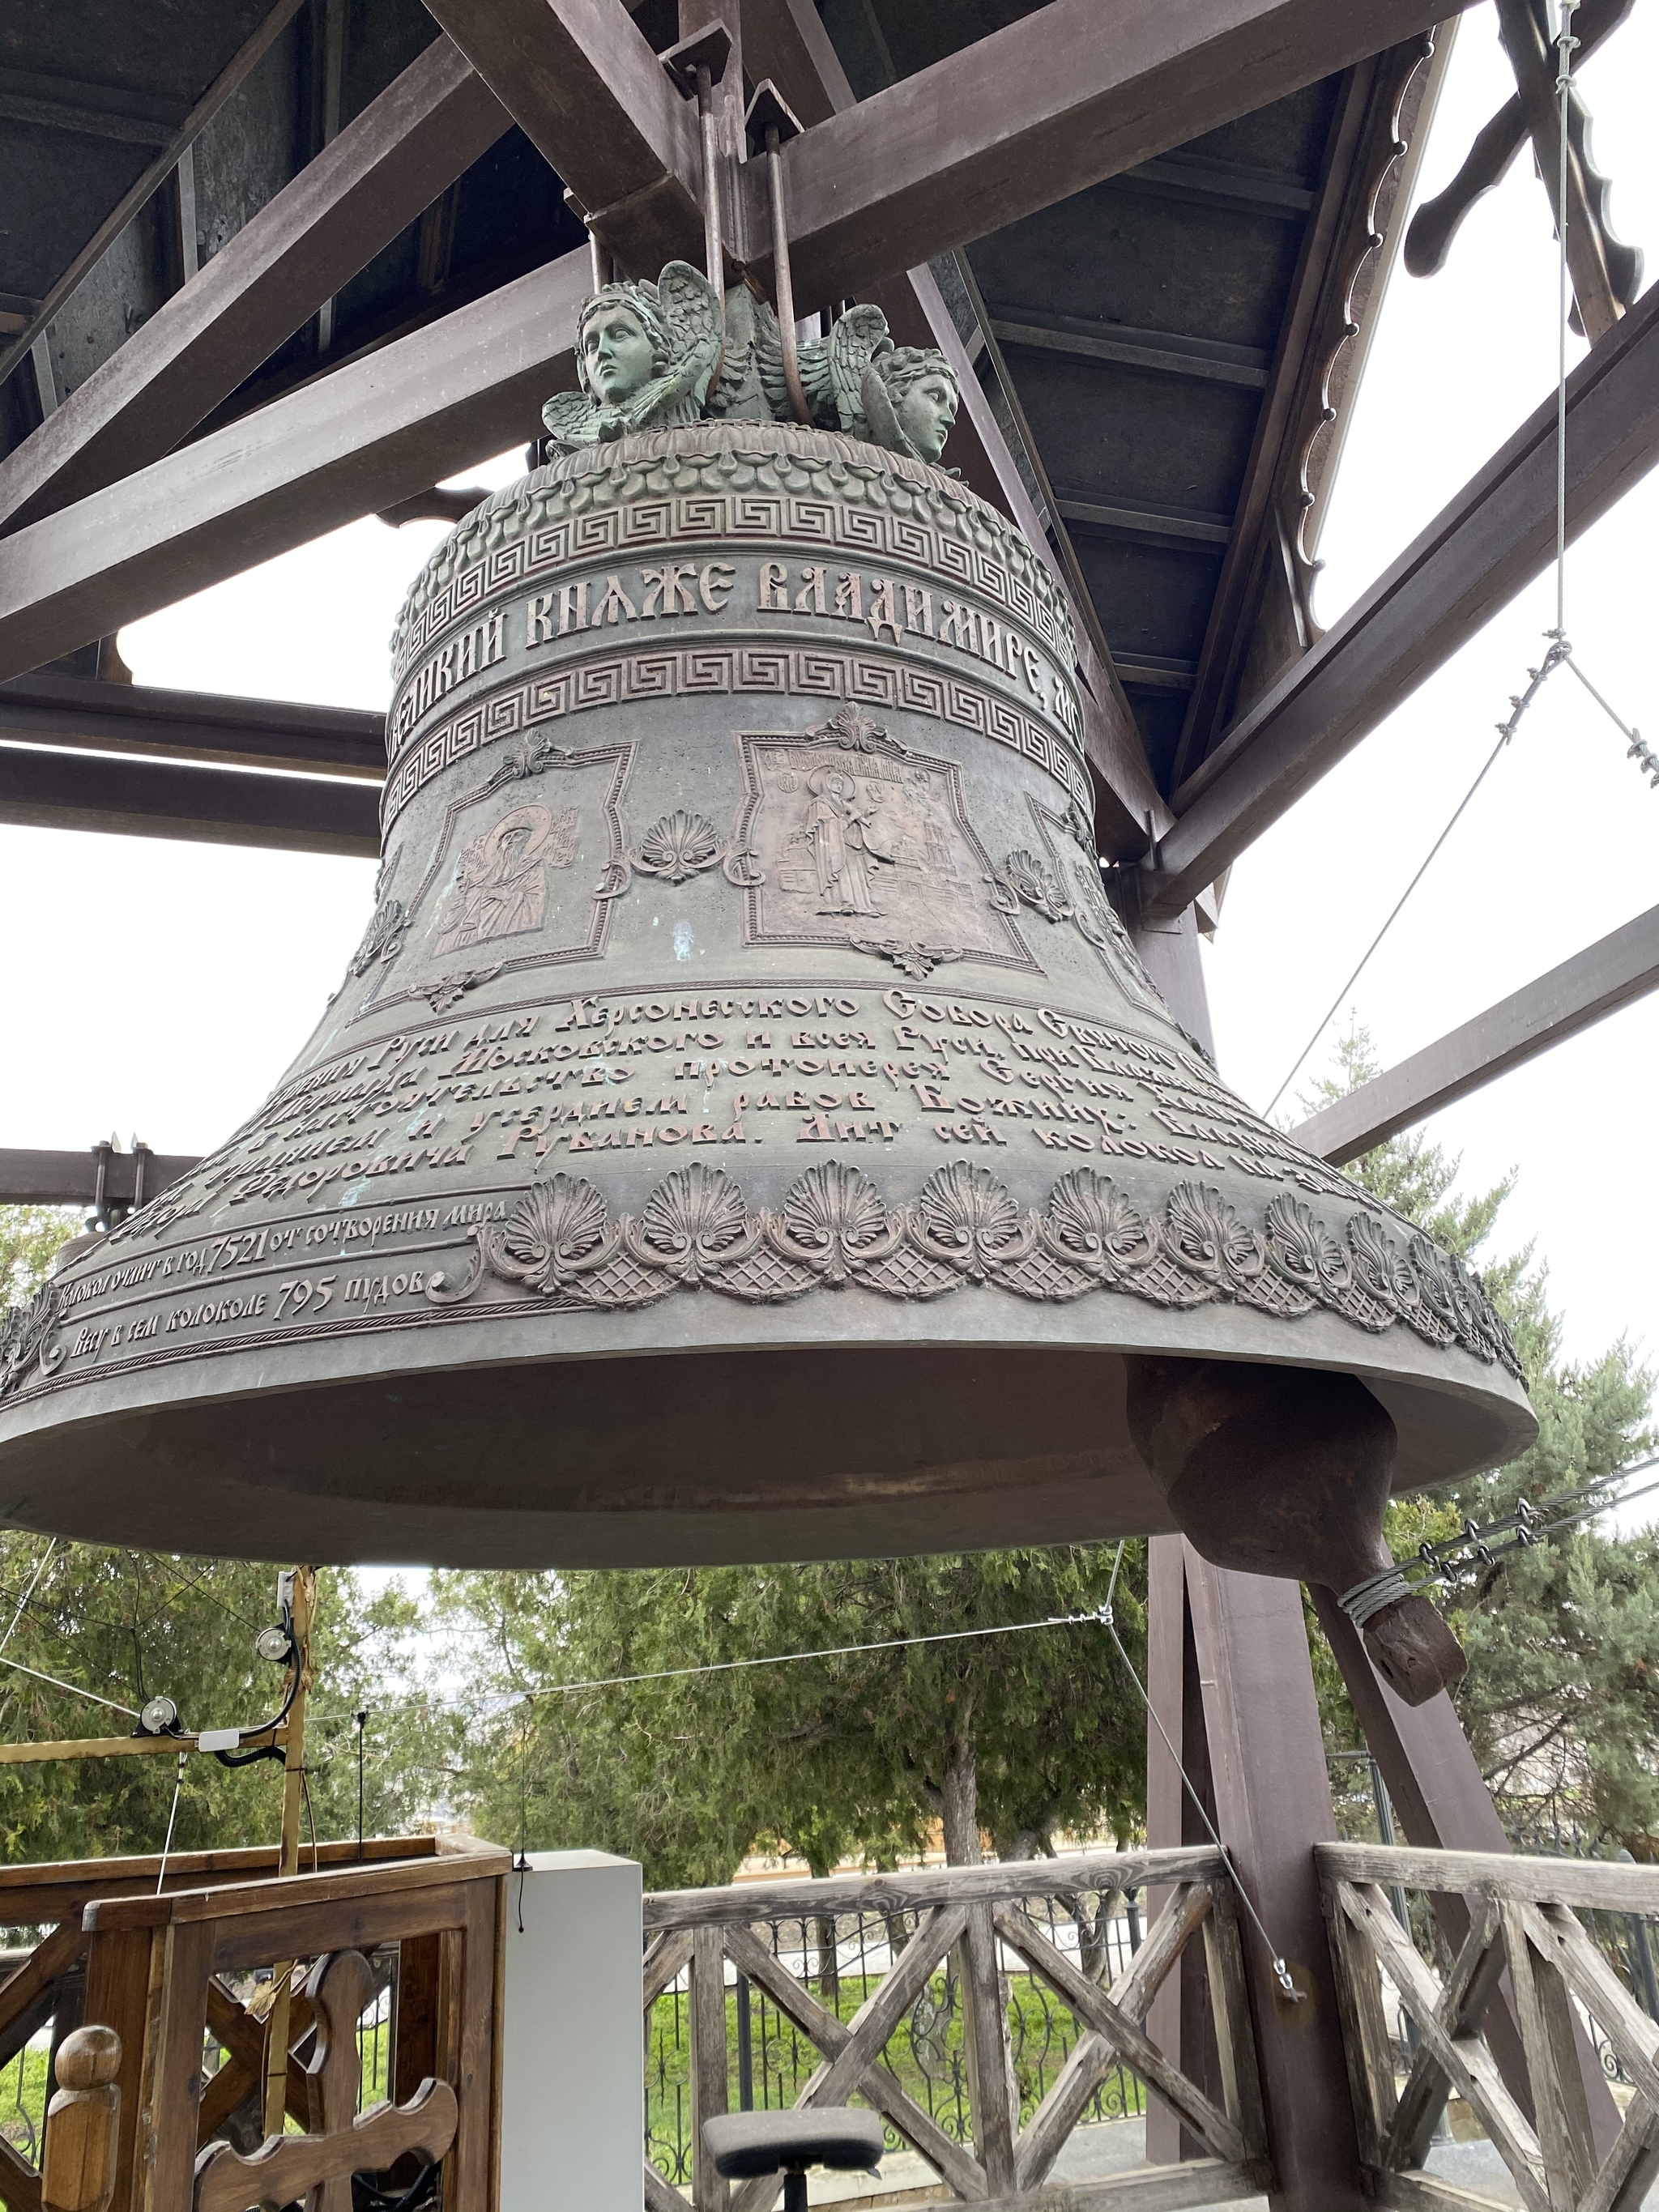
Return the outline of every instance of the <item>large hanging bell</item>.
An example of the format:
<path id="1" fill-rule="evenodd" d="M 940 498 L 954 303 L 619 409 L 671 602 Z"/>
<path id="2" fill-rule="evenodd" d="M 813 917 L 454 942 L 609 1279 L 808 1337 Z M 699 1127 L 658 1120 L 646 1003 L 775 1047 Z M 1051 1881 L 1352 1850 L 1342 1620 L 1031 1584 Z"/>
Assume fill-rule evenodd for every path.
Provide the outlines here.
<path id="1" fill-rule="evenodd" d="M 1047 568 L 1012 526 L 929 461 L 837 433 L 736 418 L 596 434 L 474 512 L 425 566 L 398 624 L 377 904 L 318 1029 L 269 1099 L 196 1171 L 77 1258 L 7 1328 L 0 1363 L 0 1517 L 67 1535 L 231 1555 L 509 1566 L 786 1559 L 1092 1539 L 1184 1526 L 1212 1557 L 1352 1587 L 1388 1566 L 1379 1520 L 1389 1489 L 1437 1484 L 1516 1454 L 1534 1433 L 1511 1344 L 1473 1275 L 1242 1104 L 1164 1006 L 1106 896 L 1096 857 L 1067 613 Z"/>

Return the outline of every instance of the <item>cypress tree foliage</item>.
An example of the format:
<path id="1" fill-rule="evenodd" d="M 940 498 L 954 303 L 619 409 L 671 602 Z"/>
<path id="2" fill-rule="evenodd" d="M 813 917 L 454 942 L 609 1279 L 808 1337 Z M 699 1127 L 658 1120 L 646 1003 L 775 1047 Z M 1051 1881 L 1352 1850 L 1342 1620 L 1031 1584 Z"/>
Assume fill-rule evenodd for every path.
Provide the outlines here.
<path id="1" fill-rule="evenodd" d="M 1606 1516 L 1484 1566 L 1476 1561 L 1441 1589 L 1440 1601 L 1469 1658 L 1469 1671 L 1452 1698 L 1516 1848 L 1545 1850 L 1627 1846 L 1638 1858 L 1659 1856 L 1659 1529 L 1621 1535 Z M 1644 1457 L 1659 1441 L 1651 1417 L 1654 1378 L 1624 1338 L 1588 1363 L 1563 1360 L 1561 1320 L 1547 1303 L 1547 1272 L 1528 1248 L 1483 1270 L 1485 1285 L 1514 1334 L 1540 1430 L 1536 1444 L 1517 1462 L 1431 1497 L 1402 1499 L 1391 1506 L 1388 1534 L 1396 1558 L 1456 1534 L 1466 1517 L 1483 1525 Z M 1364 1187 L 1472 1262 L 1492 1234 L 1515 1173 L 1474 1197 L 1455 1192 L 1460 1162 L 1420 1134 L 1389 1140 L 1348 1170 Z M 1335 1748 L 1364 1746 L 1333 1657 L 1310 1613 L 1316 1671 L 1328 1739 Z M 1379 1073 L 1367 1032 L 1357 1028 L 1338 1048 L 1340 1079 L 1328 1079 L 1305 1104 L 1310 1112 Z M 1362 1832 L 1370 1820 L 1369 1783 L 1362 1762 L 1341 1762 L 1334 1776 L 1347 1826 Z"/>
<path id="2" fill-rule="evenodd" d="M 822 1875 L 848 1856 L 884 1865 L 920 1847 L 937 1819 L 952 1863 L 976 1860 L 986 1836 L 1002 1856 L 1050 1850 L 1058 1835 L 1110 1826 L 1127 1841 L 1143 1820 L 1145 1713 L 1097 1622 L 722 1672 L 520 1701 L 470 1731 L 456 1792 L 482 1830 L 507 1842 L 607 1846 L 641 1858 L 653 1886 L 724 1882 L 751 1847 L 787 1849 Z M 1106 1595 L 1114 1547 L 1074 1547 L 897 1560 L 546 1576 L 472 1574 L 436 1577 L 436 1603 L 486 1697 L 620 1674 L 903 1638 L 1092 1611 Z M 1145 1546 L 1128 1547 L 1116 1601 L 1120 1626 L 1133 1653 L 1144 1650 Z"/>
<path id="3" fill-rule="evenodd" d="M 51 1260 L 60 1246 L 81 1227 L 80 1218 L 72 1208 L 40 1206 L 0 1206 L 0 1311 L 9 1304 L 21 1304 L 33 1296 L 45 1279 Z"/>

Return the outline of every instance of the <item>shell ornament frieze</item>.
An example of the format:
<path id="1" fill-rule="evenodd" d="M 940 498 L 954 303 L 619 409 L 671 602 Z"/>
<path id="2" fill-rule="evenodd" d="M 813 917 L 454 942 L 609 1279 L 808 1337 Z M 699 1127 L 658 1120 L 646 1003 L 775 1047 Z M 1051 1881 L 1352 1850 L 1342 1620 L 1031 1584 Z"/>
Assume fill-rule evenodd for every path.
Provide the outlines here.
<path id="1" fill-rule="evenodd" d="M 1157 1214 L 1139 1207 L 1109 1176 L 1081 1168 L 1057 1179 L 1041 1210 L 1023 1208 L 993 1170 L 961 1160 L 934 1170 L 909 1204 L 893 1205 L 862 1168 L 833 1158 L 800 1174 L 776 1209 L 752 1207 L 726 1171 L 695 1163 L 659 1182 L 635 1213 L 614 1214 L 603 1192 L 586 1178 L 559 1173 L 524 1189 L 504 1221 L 475 1225 L 465 1270 L 433 1273 L 425 1295 L 441 1309 L 471 1301 L 490 1279 L 569 1310 L 643 1308 L 678 1290 L 707 1290 L 750 1303 L 774 1303 L 854 1285 L 900 1300 L 930 1300 L 975 1284 L 1038 1302 L 1069 1302 L 1101 1291 L 1122 1292 L 1170 1309 L 1227 1301 L 1291 1321 L 1322 1308 L 1372 1334 L 1401 1324 L 1434 1347 L 1455 1346 L 1522 1379 L 1514 1343 L 1475 1273 L 1414 1233 L 1401 1241 L 1372 1214 L 1355 1213 L 1333 1231 L 1300 1200 L 1281 1194 L 1255 1227 L 1214 1188 L 1187 1182 L 1171 1190 Z"/>

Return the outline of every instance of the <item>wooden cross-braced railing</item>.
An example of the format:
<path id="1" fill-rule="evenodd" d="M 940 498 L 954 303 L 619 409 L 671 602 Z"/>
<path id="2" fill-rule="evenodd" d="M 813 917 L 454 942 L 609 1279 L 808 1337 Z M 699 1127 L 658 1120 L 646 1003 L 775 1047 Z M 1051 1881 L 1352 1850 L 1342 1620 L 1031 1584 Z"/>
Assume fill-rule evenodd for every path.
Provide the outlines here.
<path id="1" fill-rule="evenodd" d="M 348 2212 L 351 2173 L 441 2159 L 444 2202 L 456 2212 L 489 2212 L 495 2194 L 501 2051 L 501 1954 L 508 1853 L 469 1839 L 427 1837 L 319 1846 L 307 1873 L 277 1879 L 275 1848 L 0 1868 L 0 1924 L 51 1928 L 0 1989 L 0 2064 L 50 2020 L 66 2052 L 82 2021 L 112 2066 L 99 2142 L 107 2152 L 107 2197 L 51 2196 L 54 2159 L 60 2185 L 82 2191 L 78 2157 L 58 2135 L 88 2129 L 85 2097 L 54 2100 L 46 2115 L 40 2171 L 0 2138 L 0 2203 L 20 2212 L 188 2212 L 321 2193 L 325 2212 Z M 264 2081 L 267 2017 L 235 1992 L 277 1959 L 319 1962 L 289 2014 L 288 2113 L 303 2131 L 260 2162 L 210 2147 Z M 397 1994 L 385 2045 L 387 2101 L 360 2122 L 356 2029 L 384 1985 L 387 1954 L 396 1952 Z M 210 2035 L 222 2056 L 216 2073 L 203 2071 Z"/>
<path id="2" fill-rule="evenodd" d="M 1256 2194 L 1267 2182 L 1265 2130 L 1233 1893 L 1224 1860 L 1212 1849 L 1091 1854 L 1051 1859 L 816 1881 L 788 1881 L 647 1895 L 643 1996 L 646 2012 L 689 1971 L 695 2212 L 768 2212 L 781 2185 L 775 2177 L 728 2185 L 702 2152 L 702 2121 L 729 2107 L 727 1968 L 759 1990 L 817 2052 L 819 2063 L 794 2101 L 801 2107 L 865 2102 L 933 2169 L 945 2189 L 939 2203 L 994 2203 L 999 2212 L 1032 2203 L 1105 2076 L 1125 2067 L 1174 2110 L 1206 2154 L 1155 2181 L 1143 2172 L 1070 2186 L 1067 2197 L 1099 2212 L 1128 2198 L 1150 2211 Z M 850 2020 L 842 2021 L 755 1931 L 781 1919 L 829 1922 L 859 1913 L 915 1921 L 893 1948 L 885 1972 Z M 951 1960 L 963 1994 L 972 2142 L 958 2142 L 910 2094 L 884 2057 L 890 2039 Z M 1052 1899 L 1136 1889 L 1168 1885 L 1165 1900 L 1127 1964 L 1107 1986 L 1093 1979 L 1039 1922 L 1034 1907 Z M 1147 2010 L 1189 1942 L 1202 1931 L 1224 2097 L 1220 2106 L 1159 2051 L 1144 2029 Z M 1024 2123 L 1010 2057 L 1004 1959 L 1020 1962 L 1071 2014 L 1077 2036 L 1057 2076 Z M 644 2169 L 647 2212 L 685 2212 L 684 2198 L 648 2160 Z"/>
<path id="3" fill-rule="evenodd" d="M 1468 2212 L 1501 2201 L 1446 2185 L 1424 2168 L 1437 2123 L 1452 2093 L 1461 2097 L 1501 2158 L 1527 2212 L 1636 2212 L 1659 2173 L 1659 2027 L 1634 1999 L 1578 1916 L 1584 1909 L 1648 1917 L 1659 1911 L 1659 1868 L 1326 1843 L 1316 1848 L 1326 1901 L 1360 2151 L 1375 2203 L 1406 2212 Z M 1435 1973 L 1402 1925 L 1389 1897 L 1403 1888 L 1466 1897 L 1470 1929 L 1444 1976 Z M 1577 2045 L 1584 2021 L 1596 2027 L 1634 2092 L 1614 2138 L 1598 2146 Z M 1507 1974 L 1525 2063 L 1530 2116 L 1501 2072 L 1481 2033 L 1486 2008 Z M 1413 2027 L 1416 2050 L 1401 2081 L 1382 2004 L 1385 1980 Z"/>

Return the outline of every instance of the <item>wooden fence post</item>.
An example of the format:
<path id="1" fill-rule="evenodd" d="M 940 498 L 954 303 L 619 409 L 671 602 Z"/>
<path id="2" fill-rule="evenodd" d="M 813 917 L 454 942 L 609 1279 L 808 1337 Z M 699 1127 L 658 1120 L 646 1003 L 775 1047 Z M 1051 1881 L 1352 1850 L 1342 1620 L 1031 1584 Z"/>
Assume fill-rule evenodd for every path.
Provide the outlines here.
<path id="1" fill-rule="evenodd" d="M 726 2212 L 730 2192 L 728 2182 L 716 2172 L 702 2138 L 704 2120 L 728 2110 L 727 2048 L 724 1944 L 719 1926 L 703 1926 L 694 1930 L 690 1970 L 691 2077 L 693 2116 L 693 2199 L 696 2212 Z"/>
<path id="2" fill-rule="evenodd" d="M 129 2212 L 137 2202 L 137 2178 L 139 2172 L 137 2133 L 141 2106 L 141 2088 L 150 2011 L 159 1994 L 160 1956 L 153 1929 L 93 1930 L 88 1940 L 85 2007 L 88 2018 L 114 2031 L 120 2046 L 119 2069 L 115 2084 L 120 2094 L 114 2191 L 116 2212 Z"/>
<path id="3" fill-rule="evenodd" d="M 998 1966 L 998 1945 L 989 1903 L 970 1905 L 958 1953 L 962 1961 L 965 2039 L 971 2061 L 970 2083 L 975 2148 L 986 2175 L 992 2198 L 1012 2197 L 1016 2190 L 1014 2143 L 1018 2116 L 1013 2092 L 1006 2019 Z"/>
<path id="4" fill-rule="evenodd" d="M 56 2064 L 57 2089 L 48 2106 L 40 2181 L 42 2212 L 107 2212 L 116 2186 L 120 2094 L 118 2080 L 123 2056 L 120 2037 L 110 2027 L 94 2025 L 72 2030 L 58 2048 Z"/>

